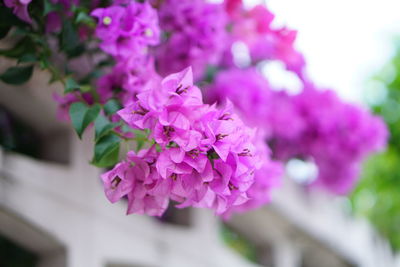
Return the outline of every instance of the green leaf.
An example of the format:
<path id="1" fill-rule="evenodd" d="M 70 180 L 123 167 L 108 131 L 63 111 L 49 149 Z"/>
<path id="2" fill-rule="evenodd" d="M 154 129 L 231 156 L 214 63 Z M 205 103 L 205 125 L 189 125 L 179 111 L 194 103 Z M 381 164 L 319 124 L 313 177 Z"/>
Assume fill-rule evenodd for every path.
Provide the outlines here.
<path id="1" fill-rule="evenodd" d="M 74 26 L 70 20 L 64 20 L 63 22 L 63 26 L 60 41 L 60 45 L 61 49 L 68 53 L 73 52 L 79 45 L 79 37 L 75 27 Z"/>
<path id="2" fill-rule="evenodd" d="M 99 115 L 95 121 L 95 138 L 96 142 L 98 140 L 105 135 L 109 133 L 112 129 L 118 125 L 117 123 L 112 123 L 105 117 L 101 115 Z"/>
<path id="3" fill-rule="evenodd" d="M 22 84 L 29 80 L 31 78 L 33 71 L 33 67 L 31 64 L 30 66 L 16 67 L 12 67 L 8 68 L 5 72 L 0 75 L 0 79 L 4 82 L 9 84 L 18 85 Z"/>
<path id="4" fill-rule="evenodd" d="M 89 91 L 93 88 L 89 85 L 81 85 L 80 87 L 80 91 L 83 92 L 91 92 Z"/>
<path id="5" fill-rule="evenodd" d="M 0 27 L 0 39 L 1 39 L 7 36 L 8 33 L 11 27 L 9 26 L 3 26 L 5 27 Z"/>
<path id="6" fill-rule="evenodd" d="M 35 45 L 32 40 L 28 37 L 24 37 L 15 44 L 13 48 L 7 49 L 0 49 L 0 55 L 11 58 L 19 58 L 26 54 L 34 54 L 35 52 Z"/>
<path id="7" fill-rule="evenodd" d="M 208 65 L 206 69 L 206 71 L 205 75 L 204 80 L 209 83 L 212 83 L 217 73 L 218 69 L 216 66 Z"/>
<path id="8" fill-rule="evenodd" d="M 115 165 L 118 161 L 119 148 L 120 146 L 121 138 L 114 134 L 109 134 L 104 136 L 96 143 L 94 151 L 94 156 L 92 162 L 93 165 L 100 167 L 107 167 Z"/>
<path id="9" fill-rule="evenodd" d="M 45 0 L 44 3 L 43 17 L 44 16 L 45 16 L 51 12 L 56 11 L 61 11 L 61 6 L 53 3 L 49 0 Z"/>
<path id="10" fill-rule="evenodd" d="M 85 51 L 85 49 L 86 49 L 84 44 L 78 44 L 76 47 L 70 50 L 66 50 L 66 53 L 69 59 L 78 57 L 82 55 Z"/>
<path id="11" fill-rule="evenodd" d="M 67 77 L 65 83 L 65 85 L 64 94 L 69 93 L 73 91 L 78 90 L 80 89 L 80 85 L 72 78 L 71 77 Z"/>
<path id="12" fill-rule="evenodd" d="M 144 144 L 148 141 L 148 134 L 147 132 L 142 130 L 138 130 L 134 129 L 133 131 L 135 135 L 136 147 L 136 151 L 138 151 L 143 148 Z"/>
<path id="13" fill-rule="evenodd" d="M 69 111 L 70 116 L 73 126 L 77 133 L 80 139 L 82 135 L 87 126 L 96 119 L 101 109 L 100 105 L 96 104 L 91 107 L 89 107 L 85 104 L 81 102 L 76 102 L 71 105 Z"/>
<path id="14" fill-rule="evenodd" d="M 104 110 L 106 114 L 107 115 L 111 115 L 115 113 L 122 108 L 121 107 L 120 103 L 117 100 L 113 99 L 109 99 L 104 106 Z"/>
<path id="15" fill-rule="evenodd" d="M 4 3 L 0 3 L 0 27 L 9 26 L 26 26 L 29 24 L 21 20 L 16 16 L 14 15 L 12 10 L 11 8 L 7 8 Z"/>
<path id="16" fill-rule="evenodd" d="M 118 163 L 119 159 L 119 154 L 120 148 L 119 144 L 117 145 L 108 151 L 108 153 L 103 156 L 98 162 L 92 162 L 92 164 L 96 166 L 101 168 L 105 168 L 113 166 Z"/>
<path id="17" fill-rule="evenodd" d="M 18 59 L 18 63 L 33 63 L 37 61 L 39 59 L 33 54 L 26 54 L 24 55 Z"/>
<path id="18" fill-rule="evenodd" d="M 76 23 L 82 23 L 91 26 L 95 26 L 95 22 L 94 19 L 85 12 L 79 12 L 75 20 Z"/>
<path id="19" fill-rule="evenodd" d="M 100 68 L 110 66 L 114 64 L 113 60 L 109 59 L 104 59 L 106 60 L 103 60 L 96 64 L 96 66 Z"/>
<path id="20" fill-rule="evenodd" d="M 46 69 L 50 67 L 50 63 L 48 59 L 47 57 L 46 59 L 46 57 L 42 55 L 39 60 L 39 65 L 41 69 Z"/>

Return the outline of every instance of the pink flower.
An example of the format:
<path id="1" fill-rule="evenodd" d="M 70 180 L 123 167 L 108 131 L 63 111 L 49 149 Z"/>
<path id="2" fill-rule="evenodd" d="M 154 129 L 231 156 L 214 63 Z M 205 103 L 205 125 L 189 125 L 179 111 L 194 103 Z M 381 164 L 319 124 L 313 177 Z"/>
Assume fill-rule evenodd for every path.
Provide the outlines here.
<path id="1" fill-rule="evenodd" d="M 276 29 L 271 26 L 275 16 L 263 5 L 257 5 L 249 10 L 245 10 L 242 4 L 234 3 L 234 12 L 230 12 L 230 22 L 232 29 L 230 44 L 232 44 L 237 41 L 245 42 L 249 50 L 251 58 L 253 64 L 265 60 L 278 60 L 283 62 L 288 70 L 295 72 L 301 79 L 305 79 L 304 75 L 305 61 L 303 55 L 296 50 L 294 42 L 296 37 L 296 31 L 290 30 L 284 27 Z M 233 65 L 231 53 L 231 47 L 227 45 L 228 49 L 225 51 L 223 64 L 229 66 Z M 227 1 L 227 8 L 231 8 L 231 1 Z"/>
<path id="2" fill-rule="evenodd" d="M 157 155 L 154 148 L 147 150 L 143 150 L 136 154 L 133 152 L 129 152 L 125 161 L 118 164 L 111 170 L 102 175 L 102 179 L 106 195 L 110 202 L 114 203 L 124 197 L 128 197 L 128 207 L 127 214 L 131 213 L 146 214 L 154 216 L 159 216 L 164 212 L 168 205 L 169 199 L 169 187 L 168 183 L 160 178 L 154 166 L 155 158 Z"/>
<path id="3" fill-rule="evenodd" d="M 140 92 L 144 90 L 148 81 L 160 81 L 161 79 L 154 69 L 154 60 L 151 58 L 137 58 L 134 57 L 121 60 L 118 61 L 116 65 L 112 68 L 111 72 L 103 76 L 97 80 L 97 91 L 100 97 L 100 101 L 104 103 L 109 99 L 114 97 L 120 99 L 123 105 L 129 104 L 136 99 L 136 95 Z"/>
<path id="4" fill-rule="evenodd" d="M 105 8 L 97 8 L 90 14 L 98 19 L 98 25 L 96 29 L 96 35 L 101 41 L 100 46 L 105 52 L 110 54 L 115 57 L 126 58 L 133 57 L 140 57 L 146 54 L 147 50 L 147 46 L 153 46 L 159 44 L 160 32 L 158 25 L 158 19 L 156 11 L 146 2 L 144 3 L 139 3 L 131 0 L 128 5 L 116 5 Z"/>
<path id="5" fill-rule="evenodd" d="M 207 66 L 218 64 L 225 48 L 226 38 L 226 16 L 222 4 L 209 3 L 203 0 L 168 0 L 163 2 L 159 9 L 160 25 L 166 34 L 166 40 L 156 49 L 154 54 L 160 74 L 167 75 L 181 70 L 188 66 L 192 66 L 195 80 L 202 79 Z"/>
<path id="6" fill-rule="evenodd" d="M 131 167 L 129 162 L 121 162 L 116 165 L 112 170 L 105 173 L 101 176 L 104 184 L 105 189 L 105 193 L 110 202 L 115 203 L 123 197 L 127 195 L 133 189 L 135 176 L 135 169 Z"/>
<path id="7" fill-rule="evenodd" d="M 254 182 L 247 191 L 248 199 L 249 200 L 240 205 L 234 206 L 227 210 L 223 215 L 223 219 L 228 219 L 233 213 L 238 212 L 245 212 L 249 210 L 256 209 L 268 203 L 271 199 L 271 191 L 281 185 L 281 177 L 283 176 L 284 172 L 282 163 L 277 161 L 273 161 L 269 159 L 271 152 L 264 141 L 261 135 L 258 139 L 257 146 L 259 150 L 259 157 L 263 158 L 264 162 L 263 166 L 255 172 L 254 177 Z"/>
<path id="8" fill-rule="evenodd" d="M 231 100 L 241 116 L 245 121 L 262 128 L 266 134 L 265 139 L 271 146 L 275 158 L 284 161 L 294 158 L 311 159 L 317 164 L 319 175 L 313 185 L 322 187 L 336 194 L 345 194 L 349 192 L 356 182 L 362 161 L 366 156 L 384 148 L 387 138 L 387 130 L 382 120 L 359 107 L 346 103 L 339 99 L 332 90 L 318 90 L 310 83 L 305 83 L 303 92 L 297 95 L 292 96 L 283 91 L 274 91 L 268 84 L 267 80 L 254 68 L 247 69 L 233 69 L 222 71 L 215 77 L 215 81 L 207 90 L 208 99 L 222 103 L 227 99 Z M 214 143 L 214 147 L 222 159 L 225 155 L 220 152 L 220 150 L 224 151 L 225 144 Z M 252 188 L 259 188 L 256 184 Z"/>
<path id="9" fill-rule="evenodd" d="M 28 6 L 32 0 L 4 0 L 5 5 L 10 8 L 12 8 L 14 14 L 19 18 L 24 21 L 28 23 L 32 23 L 32 20 L 29 15 L 28 10 Z"/>
<path id="10" fill-rule="evenodd" d="M 252 198 L 247 194 L 254 182 L 254 173 L 263 166 L 269 155 L 260 152 L 258 147 L 252 143 L 256 140 L 255 131 L 246 127 L 238 116 L 234 114 L 232 107 L 229 103 L 222 109 L 203 104 L 199 88 L 193 85 L 192 72 L 190 68 L 168 76 L 160 82 L 149 83 L 146 90 L 137 95 L 137 100 L 118 112 L 119 116 L 132 128 L 150 130 L 150 139 L 162 150 L 156 153 L 151 161 L 151 182 L 146 186 L 147 182 L 142 183 L 127 196 L 135 209 L 129 209 L 129 212 L 142 213 L 157 215 L 165 208 L 164 204 L 170 199 L 178 202 L 180 207 L 194 206 L 213 209 L 218 214 L 223 214 L 235 206 L 242 205 Z M 148 205 L 153 207 L 147 211 L 144 207 Z M 264 141 L 260 147 L 267 146 Z"/>

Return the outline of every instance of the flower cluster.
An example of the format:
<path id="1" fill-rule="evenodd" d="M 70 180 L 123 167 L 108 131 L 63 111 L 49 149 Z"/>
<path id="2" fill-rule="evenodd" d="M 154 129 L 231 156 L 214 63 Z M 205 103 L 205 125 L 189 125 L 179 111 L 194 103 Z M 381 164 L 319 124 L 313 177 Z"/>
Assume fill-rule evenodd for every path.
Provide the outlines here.
<path id="1" fill-rule="evenodd" d="M 224 49 L 227 35 L 226 28 L 227 18 L 222 4 L 209 3 L 203 0 L 165 0 L 160 7 L 159 13 L 160 19 L 160 25 L 165 33 L 166 39 L 155 52 L 156 59 L 159 69 L 160 74 L 164 75 L 179 71 L 188 66 L 193 66 L 194 74 L 196 81 L 203 77 L 207 65 L 214 65 L 218 64 Z"/>
<path id="2" fill-rule="evenodd" d="M 119 62 L 113 67 L 111 72 L 101 77 L 97 81 L 97 93 L 99 94 L 100 100 L 103 103 L 112 98 L 120 99 L 123 105 L 127 104 L 136 99 L 136 94 L 142 91 L 148 80 L 160 80 L 161 78 L 154 69 L 154 61 L 150 58 L 143 58 L 139 61 L 132 57 L 131 59 Z"/>
<path id="3" fill-rule="evenodd" d="M 269 201 L 272 189 L 278 186 L 283 172 L 282 163 L 292 158 L 300 158 L 314 161 L 319 167 L 319 178 L 313 183 L 339 194 L 348 192 L 356 180 L 361 162 L 367 155 L 384 147 L 387 133 L 381 120 L 360 107 L 343 102 L 330 90 L 317 90 L 306 73 L 306 64 L 302 54 L 295 49 L 296 31 L 283 27 L 274 27 L 275 15 L 263 5 L 257 5 L 249 9 L 239 0 L 225 0 L 219 3 L 203 0 L 111 0 L 107 1 L 53 0 L 42 1 L 20 0 L 3 0 L 0 11 L 11 18 L 4 21 L 0 39 L 6 36 L 13 26 L 20 39 L 12 49 L 3 51 L 2 55 L 19 60 L 18 64 L 0 75 L 2 81 L 17 84 L 27 82 L 35 65 L 51 72 L 51 82 L 58 81 L 64 85 L 64 96 L 54 94 L 60 108 L 59 117 L 69 119 L 80 137 L 90 124 L 94 124 L 95 153 L 92 163 L 99 167 L 114 167 L 102 176 L 107 197 L 112 203 L 124 198 L 128 199 L 128 212 L 161 216 L 172 199 L 180 207 L 205 207 L 225 216 L 259 207 Z M 303 88 L 297 95 L 288 94 L 285 90 L 275 90 L 257 68 L 271 61 L 278 61 L 297 77 Z M 128 152 L 124 159 L 120 160 L 120 147 L 123 142 L 136 143 L 136 150 Z M 204 103 L 200 89 L 192 81 L 207 85 L 206 96 L 209 104 Z M 88 71 L 76 70 L 75 65 L 84 61 L 80 67 L 90 66 Z"/>
<path id="4" fill-rule="evenodd" d="M 256 126 L 263 126 L 268 138 L 272 138 L 273 135 L 278 135 L 290 138 L 299 134 L 306 126 L 302 121 L 289 95 L 283 90 L 279 91 L 274 90 L 269 84 L 265 77 L 255 68 L 240 69 L 236 68 L 232 68 L 219 72 L 206 92 L 206 101 L 212 103 L 217 102 L 221 103 L 228 99 L 232 101 L 240 114 L 244 118 L 246 122 Z"/>
<path id="5" fill-rule="evenodd" d="M 208 91 L 209 98 L 213 101 L 223 101 L 226 97 L 233 102 L 245 120 L 264 128 L 267 133 L 267 142 L 271 144 L 274 157 L 284 161 L 297 157 L 305 159 L 311 159 L 317 164 L 319 172 L 318 178 L 314 184 L 322 186 L 334 193 L 345 194 L 352 188 L 358 175 L 361 162 L 368 154 L 384 148 L 387 137 L 386 127 L 380 118 L 372 115 L 367 111 L 354 105 L 341 101 L 332 90 L 318 90 L 311 84 L 305 82 L 305 87 L 299 95 L 289 95 L 284 91 L 274 91 L 268 84 L 267 80 L 254 68 L 242 70 L 234 69 L 218 73 L 212 86 Z"/>
<path id="6" fill-rule="evenodd" d="M 156 12 L 147 2 L 141 3 L 133 1 L 126 1 L 127 5 L 115 5 L 105 8 L 96 8 L 91 14 L 98 19 L 98 25 L 96 29 L 96 35 L 101 41 L 100 48 L 107 53 L 118 58 L 129 58 L 133 56 L 137 57 L 146 53 L 147 46 L 153 46 L 159 44 L 160 32 L 158 22 L 158 17 Z"/>
<path id="7" fill-rule="evenodd" d="M 232 29 L 232 34 L 229 36 L 231 44 L 240 41 L 245 43 L 249 51 L 253 64 L 265 60 L 278 60 L 284 63 L 287 69 L 296 73 L 299 77 L 303 78 L 304 74 L 305 61 L 302 54 L 297 51 L 294 46 L 294 42 L 296 38 L 297 32 L 289 29 L 285 27 L 276 29 L 271 26 L 275 16 L 263 5 L 258 5 L 247 11 L 240 0 L 227 0 L 225 5 L 229 18 L 229 24 Z M 226 53 L 225 58 L 232 59 L 230 45 Z M 224 63 L 232 66 L 234 62 L 228 61 Z"/>
<path id="8" fill-rule="evenodd" d="M 371 115 L 368 111 L 354 105 L 342 102 L 332 90 L 318 90 L 310 85 L 303 90 L 300 94 L 294 97 L 293 101 L 304 122 L 307 126 L 296 139 L 299 154 L 307 155 L 312 157 L 319 168 L 319 175 L 315 184 L 324 186 L 334 193 L 341 194 L 346 194 L 352 189 L 359 174 L 360 163 L 369 153 L 381 150 L 385 147 L 387 138 L 387 130 L 383 120 L 379 117 Z M 285 149 L 285 145 L 282 147 L 276 149 Z"/>
<path id="9" fill-rule="evenodd" d="M 113 202 L 127 195 L 129 202 L 128 213 L 146 213 L 152 215 L 161 215 L 167 206 L 169 199 L 179 202 L 180 207 L 193 206 L 213 209 L 218 214 L 222 214 L 251 200 L 264 203 L 269 195 L 267 191 L 259 200 L 248 193 L 255 181 L 254 173 L 264 166 L 265 182 L 271 185 L 265 187 L 272 188 L 275 183 L 268 180 L 278 178 L 276 173 L 269 174 L 268 168 L 277 169 L 266 165 L 272 164 L 267 157 L 265 143 L 254 145 L 255 132 L 245 126 L 229 105 L 221 109 L 203 103 L 200 89 L 193 85 L 192 71 L 189 67 L 183 71 L 166 77 L 161 83 L 153 82 L 149 83 L 146 90 L 137 95 L 138 100 L 129 105 L 118 113 L 129 126 L 136 129 L 150 129 L 149 137 L 154 143 L 150 149 L 141 151 L 137 155 L 132 152 L 128 153 L 127 160 L 119 164 L 112 170 L 103 175 L 103 179 L 107 196 Z"/>
<path id="10" fill-rule="evenodd" d="M 101 40 L 100 47 L 107 53 L 115 57 L 116 63 L 111 72 L 100 78 L 97 83 L 97 91 L 103 103 L 114 96 L 122 100 L 123 105 L 135 99 L 136 94 L 140 92 L 144 84 L 149 80 L 158 78 L 158 74 L 154 71 L 154 60 L 148 56 L 149 47 L 157 45 L 160 40 L 160 29 L 158 23 L 158 16 L 156 10 L 147 2 L 141 3 L 133 1 L 115 1 L 115 4 L 106 8 L 96 8 L 91 14 L 98 19 L 98 25 L 96 28 L 96 35 Z"/>

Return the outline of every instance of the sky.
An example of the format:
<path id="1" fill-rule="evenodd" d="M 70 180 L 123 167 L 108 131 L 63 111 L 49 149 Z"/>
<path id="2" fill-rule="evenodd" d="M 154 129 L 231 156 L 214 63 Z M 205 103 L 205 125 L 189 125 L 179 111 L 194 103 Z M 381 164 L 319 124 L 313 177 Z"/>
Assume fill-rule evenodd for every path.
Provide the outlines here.
<path id="1" fill-rule="evenodd" d="M 286 25 L 293 29 L 298 30 L 297 47 L 305 56 L 308 66 L 308 73 L 317 84 L 324 88 L 330 88 L 336 90 L 340 96 L 349 101 L 362 103 L 365 97 L 367 90 L 372 84 L 369 80 L 390 58 L 394 51 L 393 40 L 396 35 L 400 36 L 400 0 L 329 0 L 244 0 L 247 4 L 252 5 L 258 2 L 264 2 L 276 16 L 275 20 L 276 25 Z"/>

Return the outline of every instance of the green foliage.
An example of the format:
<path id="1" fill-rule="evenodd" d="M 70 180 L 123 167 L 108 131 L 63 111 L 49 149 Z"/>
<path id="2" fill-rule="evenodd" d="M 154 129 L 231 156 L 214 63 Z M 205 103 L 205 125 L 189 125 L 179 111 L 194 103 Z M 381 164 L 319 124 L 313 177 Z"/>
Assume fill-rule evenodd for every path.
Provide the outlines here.
<path id="1" fill-rule="evenodd" d="M 1 3 L 4 1 L 0 2 L 0 29 L 5 29 L 10 28 L 13 26 L 25 27 L 28 26 L 27 23 L 24 22 L 20 20 L 13 14 L 11 9 L 6 7 L 4 3 Z"/>
<path id="2" fill-rule="evenodd" d="M 35 52 L 34 45 L 33 41 L 28 37 L 24 37 L 19 40 L 12 48 L 8 49 L 4 49 L 0 50 L 0 55 L 11 58 L 17 58 L 17 59 L 21 57 L 25 54 L 32 54 Z"/>
<path id="3" fill-rule="evenodd" d="M 122 108 L 120 104 L 117 100 L 113 99 L 110 99 L 104 106 L 104 110 L 106 114 L 106 115 L 110 115 L 114 114 L 119 110 Z"/>
<path id="4" fill-rule="evenodd" d="M 148 135 L 149 135 L 149 131 L 133 130 L 133 132 L 135 136 L 136 146 L 135 150 L 138 151 L 142 149 L 149 140 Z"/>
<path id="5" fill-rule="evenodd" d="M 18 59 L 18 63 L 34 63 L 38 61 L 38 58 L 33 54 L 31 54 L 27 53 L 23 55 Z"/>
<path id="6" fill-rule="evenodd" d="M 84 52 L 84 47 L 82 43 L 80 43 L 78 32 L 76 25 L 75 26 L 71 20 L 64 19 L 63 24 L 62 31 L 60 37 L 60 46 L 61 50 L 65 51 L 65 52 L 69 58 L 71 58 L 79 56 Z"/>
<path id="7" fill-rule="evenodd" d="M 8 68 L 5 72 L 0 75 L 0 78 L 3 82 L 14 85 L 19 85 L 24 83 L 28 81 L 32 75 L 33 71 L 33 65 L 29 65 L 31 66 L 22 66 L 12 67 Z"/>
<path id="8" fill-rule="evenodd" d="M 372 107 L 375 113 L 382 116 L 387 124 L 390 134 L 387 151 L 381 154 L 371 157 L 365 165 L 362 177 L 357 187 L 351 196 L 351 200 L 356 214 L 367 216 L 383 236 L 389 240 L 394 250 L 400 250 L 400 45 L 397 53 L 391 61 L 376 78 L 376 82 L 383 86 L 375 87 L 374 90 L 385 90 L 381 101 L 372 105 Z"/>
<path id="9" fill-rule="evenodd" d="M 73 91 L 81 89 L 80 88 L 79 84 L 72 78 L 71 77 L 67 77 L 65 81 L 65 88 L 64 93 L 66 93 L 64 94 L 69 93 Z"/>
<path id="10" fill-rule="evenodd" d="M 0 49 L 0 56 L 14 60 L 17 64 L 0 74 L 0 80 L 8 84 L 19 85 L 28 81 L 31 77 L 35 66 L 49 72 L 51 76 L 48 83 L 59 82 L 64 85 L 64 94 L 69 96 L 74 95 L 71 99 L 72 105 L 68 99 L 64 106 L 70 105 L 69 112 L 72 125 L 80 138 L 88 126 L 94 124 L 95 135 L 94 140 L 95 144 L 92 164 L 101 167 L 110 167 L 118 162 L 120 145 L 121 141 L 138 141 L 137 148 L 144 146 L 148 141 L 148 133 L 137 131 L 134 138 L 132 130 L 122 123 L 111 123 L 111 116 L 123 107 L 118 100 L 112 99 L 105 103 L 100 103 L 100 98 L 93 86 L 98 78 L 102 75 L 104 69 L 114 64 L 112 57 L 108 57 L 97 63 L 89 73 L 74 73 L 74 69 L 70 63 L 71 59 L 84 54 L 92 58 L 100 51 L 98 47 L 90 45 L 98 41 L 90 35 L 83 37 L 79 34 L 79 30 L 84 29 L 90 31 L 97 25 L 95 19 L 89 15 L 89 11 L 93 3 L 89 0 L 81 0 L 79 5 L 72 5 L 69 11 L 65 12 L 63 5 L 50 0 L 33 1 L 29 6 L 29 14 L 33 21 L 32 24 L 24 22 L 14 15 L 11 9 L 6 7 L 0 0 L 0 38 L 9 38 L 15 44 L 11 47 Z M 61 22 L 61 28 L 49 32 L 46 24 L 48 21 L 46 16 L 53 12 L 57 12 Z M 15 146 L 8 133 L 3 136 L 0 130 L 0 142 L 4 138 L 13 150 Z M 55 63 L 55 59 L 65 61 Z M 103 6 L 108 1 L 101 1 Z"/>
<path id="11" fill-rule="evenodd" d="M 71 118 L 72 124 L 78 135 L 81 138 L 82 135 L 87 126 L 96 119 L 101 109 L 101 107 L 97 104 L 90 107 L 85 104 L 81 102 L 74 102 L 70 107 L 69 113 Z"/>
<path id="12" fill-rule="evenodd" d="M 62 6 L 59 4 L 52 3 L 52 1 L 50 0 L 44 0 L 43 16 L 45 16 L 50 13 L 54 11 L 60 11 L 62 10 Z"/>
<path id="13" fill-rule="evenodd" d="M 99 115 L 95 121 L 95 140 L 97 141 L 105 135 L 107 134 L 114 128 L 119 124 L 115 123 L 112 123 L 105 117 L 101 115 Z"/>
<path id="14" fill-rule="evenodd" d="M 115 165 L 118 161 L 119 150 L 121 141 L 120 137 L 113 133 L 109 133 L 101 138 L 95 145 L 94 158 L 93 156 L 92 164 L 99 167 L 109 167 Z"/>

